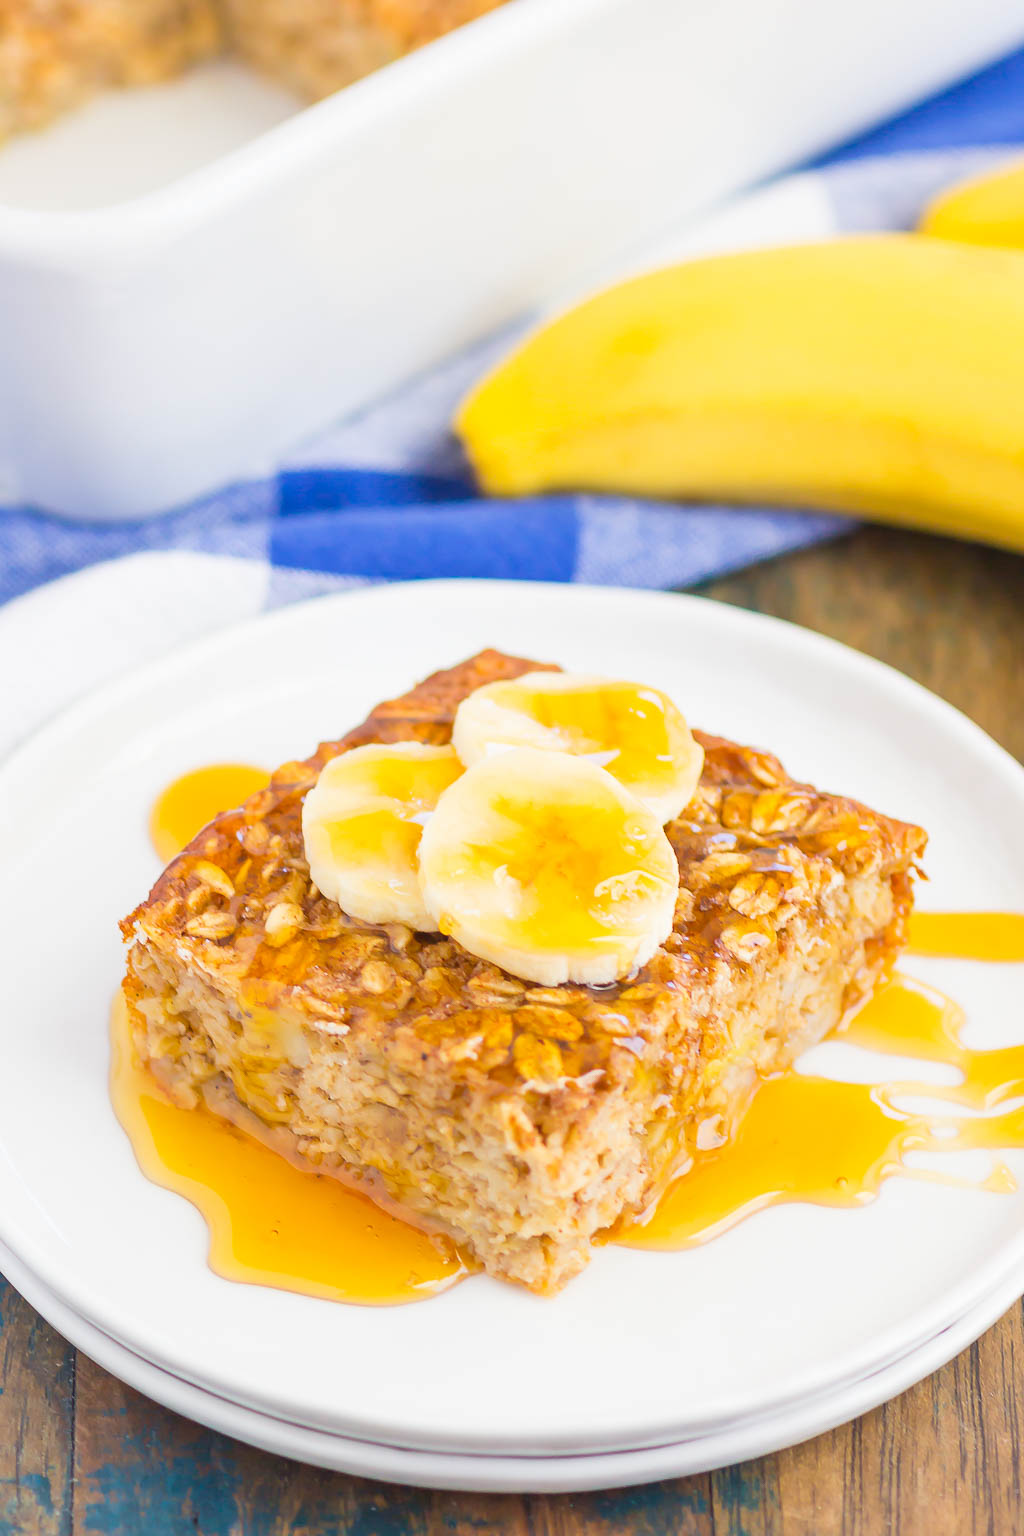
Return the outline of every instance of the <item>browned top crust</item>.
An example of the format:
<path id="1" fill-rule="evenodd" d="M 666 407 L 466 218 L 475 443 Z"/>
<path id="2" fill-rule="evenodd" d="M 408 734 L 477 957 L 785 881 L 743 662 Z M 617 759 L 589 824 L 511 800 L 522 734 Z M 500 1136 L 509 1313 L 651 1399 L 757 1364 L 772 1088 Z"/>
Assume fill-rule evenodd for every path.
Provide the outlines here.
<path id="1" fill-rule="evenodd" d="M 438 1056 L 456 1076 L 539 1089 L 598 1070 L 617 1080 L 665 1028 L 665 1009 L 678 1010 L 680 992 L 712 997 L 741 972 L 757 971 L 805 934 L 810 913 L 819 932 L 831 909 L 842 922 L 841 890 L 860 875 L 891 880 L 894 915 L 882 945 L 898 946 L 911 900 L 910 875 L 926 843 L 925 832 L 790 779 L 775 756 L 697 732 L 707 756 L 700 786 L 683 816 L 666 829 L 680 862 L 680 888 L 673 934 L 637 977 L 611 987 L 534 987 L 467 953 L 451 940 L 397 926 L 373 927 L 352 920 L 312 887 L 303 850 L 300 805 L 325 762 L 352 746 L 400 740 L 447 743 L 457 704 L 484 683 L 538 669 L 541 664 L 487 650 L 375 709 L 365 723 L 337 741 L 323 743 L 311 758 L 279 767 L 268 788 L 213 821 L 161 875 L 149 896 L 121 925 L 124 935 L 170 951 L 248 1008 L 285 1010 L 356 1044 L 361 1036 L 409 1060 Z"/>

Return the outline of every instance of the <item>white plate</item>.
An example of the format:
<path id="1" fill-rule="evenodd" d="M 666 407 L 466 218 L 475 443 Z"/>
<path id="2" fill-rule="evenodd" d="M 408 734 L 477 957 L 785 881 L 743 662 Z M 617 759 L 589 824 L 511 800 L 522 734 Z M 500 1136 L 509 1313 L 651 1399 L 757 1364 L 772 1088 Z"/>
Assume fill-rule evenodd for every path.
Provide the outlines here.
<path id="1" fill-rule="evenodd" d="M 1024 772 L 974 726 L 906 679 L 837 645 L 778 622 L 687 597 L 524 584 L 422 583 L 321 600 L 248 624 L 106 688 L 47 728 L 0 770 L 0 837 L 8 858 L 0 905 L 8 999 L 0 1026 L 0 1237 L 60 1299 L 132 1350 L 213 1392 L 297 1423 L 412 1449 L 544 1455 L 653 1447 L 757 1418 L 864 1376 L 932 1337 L 1005 1282 L 1024 1290 L 1024 1199 L 893 1180 L 876 1203 L 856 1213 L 796 1206 L 766 1212 L 701 1250 L 668 1256 L 607 1248 L 559 1298 L 548 1302 L 481 1278 L 420 1306 L 355 1309 L 222 1280 L 205 1267 L 206 1228 L 187 1202 L 144 1181 L 107 1104 L 106 1013 L 123 963 L 114 920 L 131 906 L 156 872 L 144 829 L 151 799 L 172 775 L 199 762 L 234 757 L 270 763 L 302 753 L 423 673 L 489 643 L 582 668 L 641 678 L 671 690 L 697 724 L 777 749 L 795 772 L 931 828 L 929 905 L 1024 909 Z M 914 969 L 942 980 L 968 1008 L 978 1043 L 1005 1044 L 1019 1028 L 1019 969 L 935 963 Z"/>
<path id="2" fill-rule="evenodd" d="M 558 1493 L 627 1486 L 672 1477 L 688 1476 L 774 1452 L 824 1432 L 890 1399 L 941 1367 L 987 1330 L 1016 1299 L 1015 1284 L 1006 1284 L 941 1333 L 896 1362 L 837 1393 L 826 1394 L 749 1425 L 650 1450 L 557 1457 L 472 1456 L 411 1451 L 357 1441 L 292 1424 L 227 1401 L 171 1375 L 125 1349 L 62 1304 L 0 1244 L 0 1270 L 59 1332 L 105 1369 L 158 1403 L 199 1423 L 261 1449 L 335 1471 L 415 1486 L 478 1492 Z"/>

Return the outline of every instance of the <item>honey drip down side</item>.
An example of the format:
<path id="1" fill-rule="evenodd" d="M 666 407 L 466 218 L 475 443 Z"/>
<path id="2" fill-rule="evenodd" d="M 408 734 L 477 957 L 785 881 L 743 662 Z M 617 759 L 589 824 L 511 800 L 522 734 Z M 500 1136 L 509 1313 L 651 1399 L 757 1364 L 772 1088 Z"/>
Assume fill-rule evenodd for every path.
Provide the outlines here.
<path id="1" fill-rule="evenodd" d="M 939 992 L 903 976 L 895 976 L 832 1039 L 867 1050 L 947 1065 L 960 1073 L 960 1082 L 950 1087 L 905 1077 L 881 1084 L 850 1083 L 791 1070 L 761 1083 L 732 1138 L 720 1147 L 699 1154 L 667 1190 L 649 1217 L 623 1229 L 618 1240 L 629 1246 L 668 1250 L 687 1247 L 709 1240 L 761 1208 L 797 1201 L 835 1207 L 855 1207 L 873 1199 L 886 1179 L 898 1174 L 956 1185 L 966 1182 L 953 1174 L 907 1165 L 907 1154 L 918 1152 L 948 1153 L 977 1149 L 997 1151 L 1024 1147 L 1024 1108 L 972 1118 L 957 1115 L 957 1110 L 990 1111 L 1024 1095 L 1024 1046 L 988 1051 L 970 1050 L 961 1043 L 962 1010 Z M 1008 1170 L 998 1163 L 980 1188 L 1007 1192 L 1016 1187 Z M 934 1100 L 934 1110 L 912 1113 L 898 1106 L 906 1098 Z"/>
<path id="2" fill-rule="evenodd" d="M 622 1227 L 611 1239 L 625 1246 L 672 1250 L 708 1241 L 760 1209 L 793 1201 L 850 1208 L 872 1201 L 885 1180 L 898 1174 L 962 1185 L 960 1177 L 908 1167 L 907 1155 L 916 1151 L 1024 1148 L 1024 1110 L 1010 1103 L 1024 1095 L 1024 1046 L 973 1052 L 960 1043 L 961 1011 L 938 992 L 899 976 L 882 988 L 836 1038 L 869 1050 L 946 1064 L 961 1073 L 954 1087 L 900 1080 L 879 1085 L 848 1083 L 791 1070 L 761 1083 L 733 1137 L 719 1148 L 701 1153 L 665 1192 L 648 1219 Z M 125 1005 L 119 999 L 113 1012 L 113 1102 L 146 1177 L 192 1201 L 210 1229 L 209 1264 L 225 1278 L 272 1286 L 335 1300 L 382 1304 L 427 1298 L 457 1281 L 470 1269 L 450 1243 L 424 1232 L 330 1175 L 303 1168 L 205 1106 L 188 1111 L 172 1104 L 133 1056 Z M 912 1115 L 893 1100 L 911 1094 L 934 1101 L 934 1113 Z M 981 1187 L 1000 1192 L 1016 1187 L 1007 1170 L 999 1165 Z M 957 1109 L 986 1110 L 980 1118 L 957 1117 Z"/>
<path id="3" fill-rule="evenodd" d="M 143 1173 L 153 1182 L 185 1197 L 200 1211 L 209 1229 L 209 1267 L 226 1279 L 275 1287 L 331 1300 L 367 1304 L 386 1304 L 424 1299 L 458 1281 L 468 1270 L 450 1241 L 423 1232 L 329 1174 L 303 1168 L 204 1106 L 187 1110 L 170 1102 L 134 1055 L 126 1006 L 119 994 L 112 1011 L 111 1095 L 117 1117 L 128 1135 Z"/>

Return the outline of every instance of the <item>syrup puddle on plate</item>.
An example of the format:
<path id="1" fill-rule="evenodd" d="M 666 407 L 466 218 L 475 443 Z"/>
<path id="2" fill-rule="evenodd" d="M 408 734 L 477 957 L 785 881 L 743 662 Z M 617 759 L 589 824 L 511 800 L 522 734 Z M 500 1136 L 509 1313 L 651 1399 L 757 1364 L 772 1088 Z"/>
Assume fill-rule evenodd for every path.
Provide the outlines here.
<path id="1" fill-rule="evenodd" d="M 913 911 L 910 918 L 909 931 L 909 949 L 911 953 L 930 956 L 990 961 L 1024 962 L 1024 913 L 988 912 L 925 912 Z"/>
<path id="2" fill-rule="evenodd" d="M 629 1247 L 674 1250 L 706 1242 L 757 1210 L 791 1201 L 852 1208 L 873 1200 L 885 1179 L 897 1175 L 1004 1193 L 1016 1187 L 1008 1169 L 998 1164 L 982 1183 L 906 1163 L 910 1153 L 1024 1148 L 1024 1107 L 1001 1108 L 1024 1097 L 1024 1046 L 978 1052 L 961 1044 L 962 1010 L 942 994 L 907 977 L 895 976 L 832 1038 L 851 1047 L 950 1066 L 961 1078 L 953 1087 L 903 1078 L 879 1084 L 845 1082 L 791 1070 L 760 1083 L 733 1137 L 719 1148 L 702 1152 L 668 1188 L 648 1217 L 613 1234 L 610 1240 Z M 196 1204 L 210 1228 L 210 1268 L 226 1278 L 366 1305 L 426 1299 L 471 1272 L 451 1243 L 420 1230 L 333 1176 L 300 1166 L 207 1107 L 187 1111 L 172 1104 L 134 1058 L 125 1006 L 120 998 L 113 1009 L 111 1090 L 114 1106 L 145 1176 Z M 267 774 L 243 765 L 224 765 L 187 775 L 161 795 L 150 823 L 158 853 L 169 859 L 220 809 L 265 786 Z M 976 960 L 1024 961 L 1024 913 L 914 913 L 911 923 L 910 952 Z M 900 1107 L 907 1098 L 933 1105 L 928 1112 Z"/>
<path id="3" fill-rule="evenodd" d="M 180 852 L 204 826 L 223 810 L 240 805 L 247 797 L 267 786 L 270 776 L 265 770 L 250 765 L 229 763 L 204 766 L 178 777 L 159 795 L 152 809 L 149 824 L 150 839 L 161 861 L 166 864 Z"/>
<path id="4" fill-rule="evenodd" d="M 111 1095 L 116 1114 L 148 1179 L 189 1199 L 205 1218 L 210 1233 L 209 1264 L 216 1273 L 233 1280 L 277 1287 L 328 1299 L 369 1304 L 385 1304 L 423 1299 L 452 1284 L 468 1271 L 451 1243 L 423 1232 L 333 1176 L 300 1166 L 205 1106 L 189 1111 L 173 1104 L 134 1056 L 125 1001 L 118 995 L 111 1020 Z M 267 770 L 250 765 L 227 763 L 198 768 L 173 781 L 156 799 L 149 821 L 150 839 L 161 861 L 168 862 L 217 814 L 240 803 L 269 783 Z"/>
<path id="5" fill-rule="evenodd" d="M 962 1073 L 962 1082 L 952 1087 L 908 1079 L 877 1084 L 839 1081 L 791 1070 L 760 1083 L 733 1137 L 720 1148 L 698 1154 L 691 1167 L 668 1188 L 647 1220 L 629 1226 L 616 1239 L 629 1247 L 676 1249 L 704 1243 L 759 1209 L 794 1201 L 839 1207 L 861 1206 L 876 1196 L 884 1180 L 896 1174 L 964 1187 L 1009 1192 L 1016 1187 L 1010 1171 L 998 1164 L 981 1184 L 928 1168 L 908 1166 L 909 1153 L 1024 1148 L 1024 1109 L 975 1118 L 955 1117 L 954 1108 L 986 1109 L 1024 1094 L 1024 1046 L 992 1051 L 971 1051 L 960 1043 L 961 1010 L 941 993 L 899 974 L 881 987 L 847 1025 L 828 1039 L 873 1051 L 948 1065 Z M 894 1101 L 910 1097 L 941 1101 L 932 1113 L 909 1112 Z"/>
<path id="6" fill-rule="evenodd" d="M 209 1262 L 214 1272 L 228 1279 L 277 1287 L 327 1299 L 368 1304 L 386 1304 L 424 1299 L 460 1279 L 468 1270 L 451 1243 L 421 1231 L 330 1175 L 303 1168 L 204 1106 L 189 1110 L 173 1104 L 134 1057 L 126 1004 L 119 995 L 112 1012 L 111 1098 L 118 1118 L 130 1140 L 141 1169 L 150 1180 L 189 1199 L 205 1218 L 210 1233 Z"/>

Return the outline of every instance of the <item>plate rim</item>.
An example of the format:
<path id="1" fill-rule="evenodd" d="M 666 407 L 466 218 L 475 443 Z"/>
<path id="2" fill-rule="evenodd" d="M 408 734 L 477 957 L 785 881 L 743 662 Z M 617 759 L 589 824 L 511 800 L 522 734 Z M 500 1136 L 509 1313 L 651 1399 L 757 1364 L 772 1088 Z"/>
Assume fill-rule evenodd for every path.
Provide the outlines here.
<path id="1" fill-rule="evenodd" d="M 8 1280 L 58 1333 L 110 1374 L 172 1412 L 273 1455 L 345 1474 L 411 1486 L 466 1492 L 557 1494 L 634 1486 L 665 1478 L 698 1475 L 804 1443 L 884 1404 L 932 1375 L 986 1333 L 1020 1298 L 1016 1286 L 998 1288 L 932 1338 L 860 1380 L 733 1429 L 718 1430 L 683 1441 L 645 1449 L 529 1456 L 413 1450 L 365 1441 L 293 1423 L 224 1398 L 167 1371 L 113 1339 L 57 1299 L 25 1266 L 0 1244 L 0 1273 L 12 1269 L 17 1279 Z"/>
<path id="2" fill-rule="evenodd" d="M 781 617 L 689 592 L 592 584 L 480 578 L 429 578 L 410 581 L 376 583 L 356 589 L 324 593 L 231 622 L 180 647 L 165 657 L 129 666 L 124 671 L 88 690 L 80 699 L 49 716 L 0 758 L 0 775 L 5 775 L 43 747 L 48 733 L 75 726 L 145 678 L 156 680 L 187 666 L 200 655 L 253 633 L 287 627 L 306 611 L 400 600 L 403 594 L 433 590 L 439 597 L 469 590 L 499 594 L 532 591 L 572 602 L 597 599 L 627 605 L 640 601 L 647 605 L 729 614 L 729 622 L 745 623 L 795 643 L 794 637 L 822 657 L 872 672 L 951 723 L 967 731 L 979 748 L 993 755 L 993 760 L 1023 775 L 1024 767 L 966 713 L 896 667 L 831 636 Z M 72 580 L 83 573 L 74 571 L 60 581 Z M 12 601 L 16 603 L 35 595 L 31 591 Z"/>

